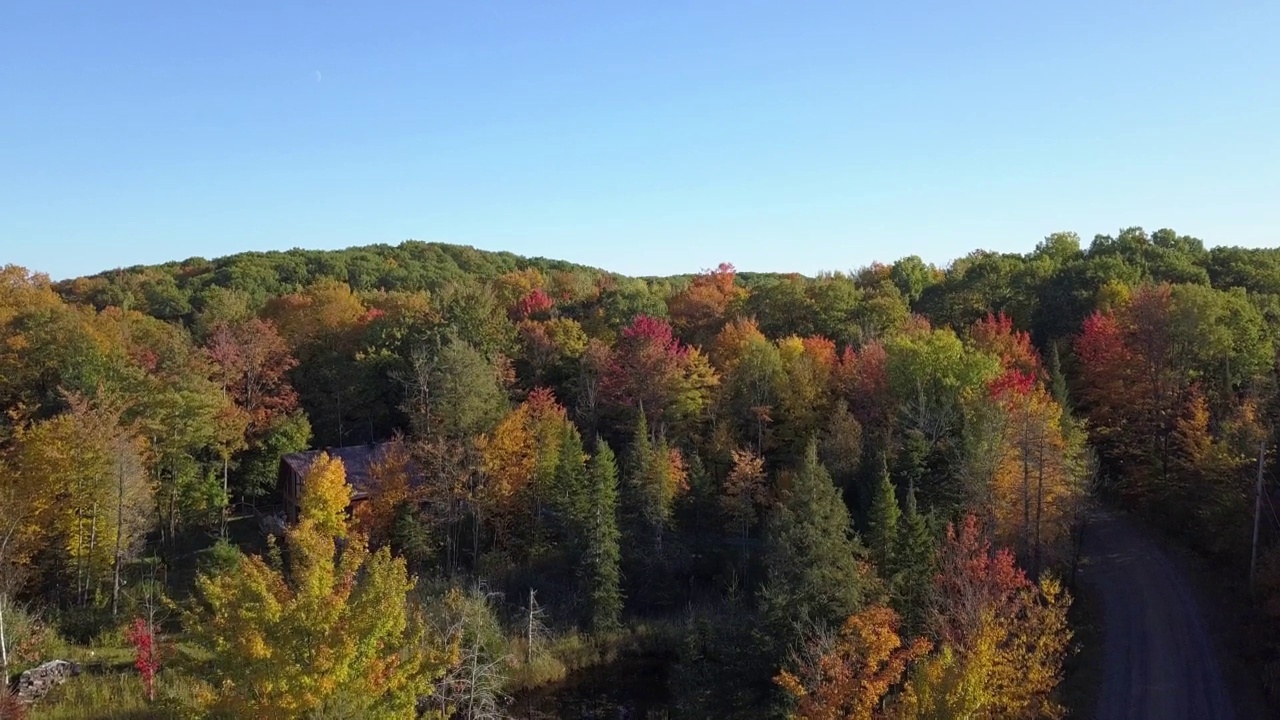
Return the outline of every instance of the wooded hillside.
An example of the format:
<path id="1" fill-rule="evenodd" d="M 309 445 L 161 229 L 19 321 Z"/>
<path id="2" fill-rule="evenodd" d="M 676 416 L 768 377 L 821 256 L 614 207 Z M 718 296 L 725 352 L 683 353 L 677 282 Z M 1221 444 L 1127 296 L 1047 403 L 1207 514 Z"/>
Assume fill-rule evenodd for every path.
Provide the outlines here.
<path id="1" fill-rule="evenodd" d="M 673 717 L 926 718 L 1036 718 L 1062 715 L 1058 686 L 1072 645 L 1067 615 L 1078 522 L 1094 498 L 1148 515 L 1239 576 L 1247 576 L 1260 446 L 1264 476 L 1272 483 L 1280 326 L 1280 249 L 1213 248 L 1170 230 L 1130 229 L 1083 244 L 1073 233 L 1051 234 L 1025 255 L 975 252 L 939 269 L 915 257 L 817 277 L 737 273 L 731 264 L 673 278 L 631 278 L 569 263 L 418 241 L 334 251 L 252 253 L 117 270 L 59 282 L 11 265 L 0 276 L 0 633 L 6 678 L 69 642 L 129 636 L 135 648 L 169 647 L 153 670 L 141 659 L 138 699 L 179 716 L 496 717 L 513 706 L 568 708 L 583 677 L 601 669 L 648 679 L 643 687 L 613 689 L 612 701 L 633 707 L 645 695 Z M 306 479 L 299 522 L 268 542 L 252 515 L 278 508 L 278 461 L 286 452 L 386 441 L 368 499 L 348 515 L 345 470 L 339 461 L 317 461 Z M 1268 680 L 1280 691 L 1280 528 L 1264 520 L 1258 573 Z"/>

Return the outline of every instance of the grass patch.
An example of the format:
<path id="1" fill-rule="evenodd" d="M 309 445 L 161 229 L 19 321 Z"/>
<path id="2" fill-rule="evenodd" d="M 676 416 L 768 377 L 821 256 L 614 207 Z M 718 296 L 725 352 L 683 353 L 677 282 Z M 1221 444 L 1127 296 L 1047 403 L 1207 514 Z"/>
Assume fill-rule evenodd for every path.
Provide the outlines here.
<path id="1" fill-rule="evenodd" d="M 191 718 L 202 699 L 208 699 L 209 685 L 198 680 L 200 663 L 208 658 L 201 650 L 178 638 L 166 638 L 164 666 L 157 677 L 157 699 L 155 703 L 147 702 L 141 678 L 133 667 L 133 649 L 125 644 L 118 633 L 107 631 L 88 645 L 78 645 L 59 640 L 51 647 L 52 657 L 79 663 L 82 673 L 53 689 L 48 696 L 30 707 L 29 720 L 125 720 Z"/>
<path id="2" fill-rule="evenodd" d="M 146 700 L 143 684 L 135 672 L 112 672 L 104 674 L 83 674 L 52 690 L 48 696 L 30 707 L 29 720 L 166 720 L 170 718 L 189 718 L 201 691 L 201 684 L 179 674 L 162 672 L 158 677 L 158 698 L 154 704 Z"/>
<path id="3" fill-rule="evenodd" d="M 510 645 L 513 662 L 508 681 L 508 689 L 513 692 L 538 688 L 560 683 L 576 673 L 613 663 L 622 658 L 674 651 L 682 628 L 680 623 L 672 621 L 642 624 L 594 637 L 573 631 L 550 639 L 546 644 L 536 649 L 531 658 L 523 638 L 514 638 Z"/>

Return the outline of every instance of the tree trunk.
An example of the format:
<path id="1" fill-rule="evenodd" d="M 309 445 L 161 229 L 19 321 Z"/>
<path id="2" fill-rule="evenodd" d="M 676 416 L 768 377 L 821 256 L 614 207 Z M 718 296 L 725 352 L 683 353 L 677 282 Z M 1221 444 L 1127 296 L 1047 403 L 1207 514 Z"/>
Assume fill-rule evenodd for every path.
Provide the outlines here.
<path id="1" fill-rule="evenodd" d="M 529 597 L 528 614 L 526 633 L 526 640 L 527 644 L 526 651 L 526 665 L 532 664 L 535 610 L 534 605 L 535 599 L 535 591 L 530 587 Z"/>
<path id="2" fill-rule="evenodd" d="M 1025 414 L 1022 420 L 1022 441 L 1020 451 L 1022 457 L 1023 475 L 1023 508 L 1024 512 L 1022 540 L 1023 550 L 1023 558 L 1029 558 L 1031 553 L 1030 530 L 1031 523 L 1030 518 L 1030 465 L 1029 454 L 1030 450 L 1029 419 Z M 1024 413 L 1029 411 L 1029 407 L 1024 407 Z"/>
<path id="3" fill-rule="evenodd" d="M 76 526 L 76 549 L 77 553 L 76 568 L 76 601 L 79 602 L 83 594 L 85 556 L 84 549 L 83 526 L 83 517 L 81 508 L 77 506 L 75 510 Z M 82 478 L 77 475 L 77 501 L 79 497 L 79 493 L 82 489 Z"/>
<path id="4" fill-rule="evenodd" d="M 479 566 L 478 560 L 480 555 L 479 550 L 480 538 L 482 522 L 480 510 L 477 508 L 473 508 L 472 517 L 473 542 L 471 566 L 473 570 Z"/>
<path id="5" fill-rule="evenodd" d="M 7 593 L 0 592 L 0 682 L 0 691 L 7 691 L 9 684 L 9 665 L 5 619 L 5 612 L 8 599 Z"/>
<path id="6" fill-rule="evenodd" d="M 112 608 L 112 617 L 115 618 L 118 614 L 122 556 L 123 516 L 124 494 L 124 475 L 122 466 L 117 461 L 117 478 L 118 482 L 117 505 L 117 520 L 113 567 Z"/>
<path id="7" fill-rule="evenodd" d="M 9 578 L 0 577 L 0 616 L 0 678 L 3 682 L 0 686 L 0 690 L 7 690 L 9 681 L 9 667 L 5 618 L 5 611 L 8 600 Z M 6 555 L 6 549 L 11 538 L 17 530 L 16 520 L 9 528 L 0 544 L 0 568 L 4 567 L 3 563 Z"/>
<path id="8" fill-rule="evenodd" d="M 178 468 L 176 458 L 171 469 L 171 478 L 172 484 L 169 495 L 168 516 L 169 540 L 171 545 L 176 542 L 176 497 L 178 489 Z"/>
<path id="9" fill-rule="evenodd" d="M 83 606 L 88 600 L 88 592 L 93 580 L 92 571 L 93 571 L 92 558 L 93 554 L 96 549 L 97 513 L 98 515 L 99 504 L 95 501 L 93 508 L 91 519 L 91 527 L 89 551 L 86 561 L 86 578 L 81 603 Z"/>
<path id="10" fill-rule="evenodd" d="M 1042 434 L 1039 442 L 1037 487 L 1036 498 L 1035 533 L 1035 543 L 1033 567 L 1034 573 L 1038 579 L 1041 570 L 1042 552 L 1041 534 L 1042 526 L 1043 502 L 1045 450 L 1045 439 Z"/>
<path id="11" fill-rule="evenodd" d="M 147 630 L 149 639 L 148 658 L 148 663 L 154 666 L 155 658 L 157 651 L 156 644 L 155 621 L 155 607 L 153 601 L 148 609 Z M 148 702 L 155 703 L 155 674 L 154 670 L 149 670 L 150 675 L 147 688 L 148 694 Z"/>
<path id="12" fill-rule="evenodd" d="M 340 390 L 334 395 L 337 402 L 337 413 L 338 445 L 342 445 L 343 439 L 345 435 L 345 430 L 343 418 L 343 398 L 342 391 Z"/>
<path id="13" fill-rule="evenodd" d="M 227 539 L 227 534 L 229 507 L 229 491 L 228 474 L 229 456 L 224 454 L 223 459 L 223 475 L 222 480 L 223 498 L 223 502 L 220 534 L 223 539 Z"/>
<path id="14" fill-rule="evenodd" d="M 478 634 L 473 641 L 473 645 L 470 655 L 470 679 L 468 689 L 468 703 L 467 718 L 474 717 L 474 709 L 479 667 L 479 651 L 478 644 L 479 638 Z"/>

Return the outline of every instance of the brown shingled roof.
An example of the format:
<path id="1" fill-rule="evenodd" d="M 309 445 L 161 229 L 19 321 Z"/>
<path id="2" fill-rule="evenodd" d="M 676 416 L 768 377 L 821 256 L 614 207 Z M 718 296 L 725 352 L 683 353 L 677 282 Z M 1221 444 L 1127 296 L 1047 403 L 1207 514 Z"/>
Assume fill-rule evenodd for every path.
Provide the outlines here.
<path id="1" fill-rule="evenodd" d="M 331 447 L 284 455 L 282 459 L 299 477 L 305 478 L 308 471 L 321 452 L 326 452 L 332 458 L 341 459 L 345 468 L 347 483 L 352 487 L 352 500 L 364 499 L 368 496 L 371 465 L 380 460 L 388 447 L 389 443 L 377 443 L 338 447 Z M 415 484 L 421 480 L 420 475 L 414 471 L 412 479 Z"/>

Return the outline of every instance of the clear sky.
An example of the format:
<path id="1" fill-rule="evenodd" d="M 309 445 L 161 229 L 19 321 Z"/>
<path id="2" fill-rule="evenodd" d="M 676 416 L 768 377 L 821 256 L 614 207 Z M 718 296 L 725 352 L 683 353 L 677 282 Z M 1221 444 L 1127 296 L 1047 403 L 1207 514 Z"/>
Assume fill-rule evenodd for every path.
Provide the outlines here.
<path id="1" fill-rule="evenodd" d="M 1280 3 L 1272 1 L 882 2 L 431 2 L 188 2 L 8 0 L 0 4 L 0 264 L 13 262 L 63 278 L 123 265 L 258 250 L 435 240 L 569 259 L 630 274 L 689 272 L 728 260 L 747 270 L 847 269 L 912 253 L 940 263 L 976 248 L 1026 251 L 1050 231 L 1115 232 L 1123 226 L 1172 227 L 1215 244 L 1268 245 L 1280 242 Z"/>

